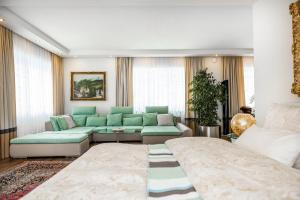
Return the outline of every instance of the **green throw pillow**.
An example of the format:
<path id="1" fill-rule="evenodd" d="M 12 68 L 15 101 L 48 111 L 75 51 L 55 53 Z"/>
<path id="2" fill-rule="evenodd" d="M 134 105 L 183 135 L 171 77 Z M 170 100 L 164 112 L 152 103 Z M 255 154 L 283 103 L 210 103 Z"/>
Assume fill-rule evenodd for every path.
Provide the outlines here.
<path id="1" fill-rule="evenodd" d="M 52 125 L 54 131 L 60 131 L 61 130 L 58 123 L 57 118 L 60 116 L 52 116 L 51 118 L 50 116 L 50 121 Z"/>
<path id="2" fill-rule="evenodd" d="M 106 126 L 106 117 L 87 117 L 86 124 L 87 127 L 93 127 Z"/>
<path id="3" fill-rule="evenodd" d="M 70 127 L 68 127 L 68 123 L 66 121 L 64 117 L 58 117 L 57 120 L 59 127 L 61 130 L 66 130 Z"/>
<path id="4" fill-rule="evenodd" d="M 144 113 L 143 116 L 143 126 L 157 126 L 157 113 Z"/>
<path id="5" fill-rule="evenodd" d="M 107 126 L 122 126 L 122 114 L 108 114 L 107 117 Z"/>
<path id="6" fill-rule="evenodd" d="M 133 117 L 131 118 L 123 118 L 123 126 L 142 126 L 143 124 L 143 122 L 142 117 Z"/>
<path id="7" fill-rule="evenodd" d="M 75 124 L 77 127 L 81 127 L 85 126 L 86 122 L 86 120 L 87 116 L 85 115 L 72 115 L 73 120 Z"/>

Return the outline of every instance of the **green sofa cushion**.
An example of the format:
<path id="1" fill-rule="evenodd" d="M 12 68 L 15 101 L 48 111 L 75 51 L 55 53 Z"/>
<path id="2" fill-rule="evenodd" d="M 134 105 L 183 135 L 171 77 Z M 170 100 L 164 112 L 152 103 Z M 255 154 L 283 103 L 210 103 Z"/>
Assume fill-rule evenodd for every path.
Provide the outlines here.
<path id="1" fill-rule="evenodd" d="M 50 121 L 52 125 L 54 131 L 60 131 L 60 129 L 57 119 L 59 116 L 51 116 L 50 119 Z"/>
<path id="2" fill-rule="evenodd" d="M 101 117 L 89 116 L 88 118 L 87 116 L 86 125 L 87 127 L 91 127 L 106 126 L 106 121 L 107 121 L 106 117 Z"/>
<path id="3" fill-rule="evenodd" d="M 119 127 L 113 126 L 107 126 L 107 131 L 105 132 L 110 133 L 114 132 L 113 131 L 113 129 L 119 128 L 124 129 L 124 133 L 132 133 L 141 132 L 141 131 L 143 128 L 143 126 L 117 126 Z"/>
<path id="4" fill-rule="evenodd" d="M 106 133 L 107 131 L 106 132 L 107 128 L 106 126 L 102 126 L 100 127 L 95 127 L 93 130 L 94 133 Z"/>
<path id="5" fill-rule="evenodd" d="M 146 113 L 151 113 L 164 114 L 168 114 L 168 106 L 147 106 L 146 109 Z"/>
<path id="6" fill-rule="evenodd" d="M 111 107 L 110 113 L 113 114 L 121 114 L 119 113 L 126 114 L 132 114 L 133 112 L 133 107 Z"/>
<path id="7" fill-rule="evenodd" d="M 70 129 L 61 131 L 57 133 L 68 134 L 88 134 L 88 135 L 93 133 L 94 127 L 77 127 Z"/>
<path id="8" fill-rule="evenodd" d="M 139 117 L 143 117 L 143 114 L 123 114 L 123 118 L 130 118 Z"/>
<path id="9" fill-rule="evenodd" d="M 143 126 L 157 126 L 157 114 L 155 113 L 144 113 L 143 116 Z"/>
<path id="10" fill-rule="evenodd" d="M 108 114 L 107 117 L 107 126 L 122 126 L 122 114 Z"/>
<path id="11" fill-rule="evenodd" d="M 178 136 L 182 134 L 182 133 L 177 127 L 173 126 L 145 126 L 142 130 L 141 132 L 143 136 Z"/>
<path id="12" fill-rule="evenodd" d="M 11 140 L 10 143 L 13 144 L 56 144 L 75 143 L 79 143 L 85 140 L 88 136 L 85 134 L 70 134 L 52 133 L 53 132 L 47 133 L 49 132 L 45 132 L 43 133 L 31 134 L 17 138 Z"/>
<path id="13" fill-rule="evenodd" d="M 63 116 L 59 117 L 58 116 L 57 120 L 60 130 L 67 130 L 69 128 L 68 125 L 68 124 Z"/>
<path id="14" fill-rule="evenodd" d="M 143 121 L 142 117 L 133 117 L 131 118 L 123 118 L 123 126 L 141 126 L 143 125 Z"/>
<path id="15" fill-rule="evenodd" d="M 96 107 L 94 106 L 84 106 L 80 107 L 74 107 L 72 110 L 72 115 L 95 115 L 96 113 Z"/>
<path id="16" fill-rule="evenodd" d="M 86 115 L 72 115 L 72 118 L 76 126 L 82 127 L 85 126 L 87 117 Z"/>

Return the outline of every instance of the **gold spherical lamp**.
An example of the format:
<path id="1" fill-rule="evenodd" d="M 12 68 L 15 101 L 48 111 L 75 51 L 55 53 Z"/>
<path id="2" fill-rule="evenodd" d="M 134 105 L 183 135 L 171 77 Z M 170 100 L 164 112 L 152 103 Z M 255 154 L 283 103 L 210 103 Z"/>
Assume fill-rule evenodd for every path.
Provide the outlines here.
<path id="1" fill-rule="evenodd" d="M 245 114 L 239 113 L 234 116 L 231 121 L 231 128 L 233 132 L 236 136 L 240 136 L 244 131 L 256 123 L 256 119 L 251 115 L 249 114 Z"/>

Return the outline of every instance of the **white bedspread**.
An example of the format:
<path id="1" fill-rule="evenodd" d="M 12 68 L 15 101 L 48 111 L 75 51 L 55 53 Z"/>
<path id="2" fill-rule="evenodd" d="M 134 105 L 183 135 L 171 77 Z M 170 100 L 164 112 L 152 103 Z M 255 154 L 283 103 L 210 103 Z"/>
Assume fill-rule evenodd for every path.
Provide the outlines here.
<path id="1" fill-rule="evenodd" d="M 275 161 L 240 148 L 232 144 L 222 140 L 205 138 L 182 138 L 172 140 L 167 142 L 168 146 L 180 163 L 197 190 L 205 200 L 213 200 L 222 199 L 238 200 L 249 199 L 262 200 L 266 199 L 273 200 L 279 199 L 294 200 L 300 200 L 300 172 L 285 166 Z M 47 200 L 54 199 L 75 200 L 79 199 L 112 200 L 116 199 L 125 200 L 130 199 L 143 200 L 147 198 L 146 186 L 147 172 L 147 146 L 143 145 L 117 144 L 108 143 L 95 146 L 86 153 L 57 174 L 24 197 L 25 200 Z"/>
<path id="2" fill-rule="evenodd" d="M 122 200 L 126 199 L 135 200 L 147 199 L 146 184 L 147 168 L 148 164 L 147 159 L 147 145 L 134 145 L 111 143 L 98 145 L 93 147 L 87 152 L 68 166 L 24 197 L 23 199 L 29 200 L 79 200 L 116 200 L 114 199 Z"/>
<path id="3" fill-rule="evenodd" d="M 202 196 L 206 200 L 242 200 L 246 199 L 261 200 L 300 200 L 300 171 L 286 166 L 276 161 L 266 157 L 239 147 L 234 144 L 219 139 L 205 138 L 184 138 L 167 141 L 167 145 L 186 172 L 190 180 L 196 189 Z"/>

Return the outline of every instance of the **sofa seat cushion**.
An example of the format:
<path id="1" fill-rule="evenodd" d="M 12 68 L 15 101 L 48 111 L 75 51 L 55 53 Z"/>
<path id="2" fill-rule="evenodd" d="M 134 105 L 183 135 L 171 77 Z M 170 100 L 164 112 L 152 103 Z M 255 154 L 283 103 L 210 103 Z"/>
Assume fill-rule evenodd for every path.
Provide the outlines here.
<path id="1" fill-rule="evenodd" d="M 88 134 L 88 135 L 93 133 L 93 131 L 95 127 L 77 127 L 70 129 L 57 132 L 57 133 L 64 134 Z"/>
<path id="2" fill-rule="evenodd" d="M 142 130 L 141 132 L 143 136 L 178 136 L 182 134 L 182 133 L 177 127 L 173 126 L 145 126 Z"/>
<path id="3" fill-rule="evenodd" d="M 75 143 L 80 143 L 89 137 L 85 134 L 64 134 L 49 132 L 42 132 L 44 133 L 31 134 L 17 138 L 12 139 L 10 142 L 12 144 L 56 144 Z"/>
<path id="4" fill-rule="evenodd" d="M 99 127 L 95 127 L 93 130 L 94 133 L 107 133 L 106 129 L 107 131 L 107 127 L 105 126 L 101 126 Z"/>
<path id="5" fill-rule="evenodd" d="M 116 126 L 118 127 L 114 126 L 108 126 L 107 129 L 107 133 L 112 133 L 113 131 L 113 129 L 115 129 L 119 128 L 124 129 L 124 133 L 131 133 L 142 132 L 140 131 L 144 128 L 141 126 Z"/>

